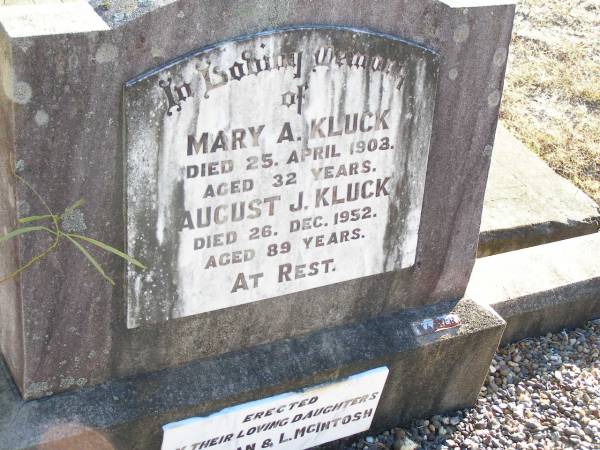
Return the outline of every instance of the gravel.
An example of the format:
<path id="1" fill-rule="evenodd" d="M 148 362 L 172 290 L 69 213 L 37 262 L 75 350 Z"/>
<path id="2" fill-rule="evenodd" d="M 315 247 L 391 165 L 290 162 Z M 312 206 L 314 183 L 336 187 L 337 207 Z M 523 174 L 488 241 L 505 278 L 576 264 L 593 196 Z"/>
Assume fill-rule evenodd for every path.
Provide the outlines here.
<path id="1" fill-rule="evenodd" d="M 337 450 L 361 449 L 370 450 L 455 449 L 507 448 L 524 449 L 555 449 L 559 448 L 600 449 L 600 320 L 595 320 L 578 329 L 525 340 L 500 348 L 493 361 L 487 378 L 475 407 L 412 422 L 403 428 L 398 427 L 378 435 L 360 435 L 318 447 L 322 449 Z"/>

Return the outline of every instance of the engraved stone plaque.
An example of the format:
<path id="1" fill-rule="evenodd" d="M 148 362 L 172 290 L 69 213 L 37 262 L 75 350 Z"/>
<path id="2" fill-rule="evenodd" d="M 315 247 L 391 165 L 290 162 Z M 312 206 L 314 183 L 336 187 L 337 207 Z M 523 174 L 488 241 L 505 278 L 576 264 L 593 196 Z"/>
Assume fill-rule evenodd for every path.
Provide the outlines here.
<path id="1" fill-rule="evenodd" d="M 388 367 L 379 367 L 335 382 L 308 388 L 298 392 L 290 392 L 231 407 L 206 417 L 193 417 L 163 426 L 164 436 L 161 450 L 189 450 L 211 448 L 222 450 L 257 449 L 265 448 L 294 450 L 311 448 L 317 445 L 346 437 L 369 429 L 378 405 L 389 371 Z"/>
<path id="2" fill-rule="evenodd" d="M 220 44 L 185 56 L 126 84 L 124 96 L 126 166 L 127 252 L 148 264 L 148 272 L 127 272 L 128 328 L 193 315 L 413 266 L 415 259 L 437 83 L 438 57 L 428 49 L 388 36 L 346 28 L 312 27 L 271 32 Z"/>

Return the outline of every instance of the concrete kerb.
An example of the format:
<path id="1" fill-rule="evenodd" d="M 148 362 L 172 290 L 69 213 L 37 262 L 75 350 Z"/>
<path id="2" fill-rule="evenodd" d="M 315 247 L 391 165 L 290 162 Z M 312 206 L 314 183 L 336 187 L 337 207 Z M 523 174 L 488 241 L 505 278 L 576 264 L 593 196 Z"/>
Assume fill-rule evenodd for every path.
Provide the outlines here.
<path id="1" fill-rule="evenodd" d="M 528 149 L 500 124 L 496 134 L 489 177 L 486 189 L 478 249 L 478 256 L 483 257 L 576 237 L 597 232 L 600 227 L 600 208 L 592 199 L 568 180 L 558 175 L 540 158 Z"/>
<path id="2" fill-rule="evenodd" d="M 557 331 L 564 328 L 573 328 L 589 320 L 600 317 L 600 232 L 575 238 L 482 258 L 477 261 L 467 291 L 466 296 L 480 304 L 492 307 L 508 323 L 502 339 L 502 343 L 511 343 L 527 337 L 531 337 Z"/>

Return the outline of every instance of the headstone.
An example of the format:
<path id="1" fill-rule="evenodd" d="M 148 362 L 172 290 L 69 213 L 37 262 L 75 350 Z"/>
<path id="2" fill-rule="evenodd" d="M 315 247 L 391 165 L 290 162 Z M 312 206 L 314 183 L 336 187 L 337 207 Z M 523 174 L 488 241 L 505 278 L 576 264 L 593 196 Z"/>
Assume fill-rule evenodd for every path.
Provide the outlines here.
<path id="1" fill-rule="evenodd" d="M 371 424 L 376 428 L 432 412 L 466 406 L 475 400 L 504 324 L 495 314 L 462 299 L 475 258 L 482 203 L 501 94 L 514 8 L 503 3 L 467 8 L 438 1 L 301 1 L 290 4 L 269 0 L 253 0 L 228 5 L 181 0 L 170 2 L 149 2 L 132 9 L 117 1 L 114 11 L 96 10 L 82 1 L 53 3 L 53 23 L 46 22 L 42 13 L 49 5 L 0 6 L 0 159 L 0 232 L 15 228 L 19 217 L 62 211 L 82 197 L 87 201 L 66 226 L 127 253 L 147 265 L 144 271 L 109 253 L 86 247 L 115 284 L 108 283 L 77 247 L 65 242 L 26 271 L 0 285 L 0 349 L 22 400 L 6 375 L 0 390 L 1 413 L 0 448 L 27 448 L 42 443 L 83 445 L 98 431 L 118 448 L 158 448 L 181 420 L 212 421 L 222 409 L 327 385 L 344 393 L 344 381 L 381 366 L 389 373 L 373 415 L 347 433 Z M 49 234 L 29 233 L 0 247 L 0 276 L 8 274 L 53 244 Z M 11 175 L 14 170 L 39 193 L 39 197 Z"/>

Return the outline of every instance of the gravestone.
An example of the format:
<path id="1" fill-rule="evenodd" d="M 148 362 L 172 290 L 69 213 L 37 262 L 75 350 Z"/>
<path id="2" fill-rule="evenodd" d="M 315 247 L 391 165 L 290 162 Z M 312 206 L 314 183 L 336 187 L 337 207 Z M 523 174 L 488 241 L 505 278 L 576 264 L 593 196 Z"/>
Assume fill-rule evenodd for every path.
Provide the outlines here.
<path id="1" fill-rule="evenodd" d="M 87 200 L 74 226 L 82 233 L 125 251 L 148 266 L 143 271 L 107 253 L 91 252 L 116 285 L 108 284 L 75 248 L 64 244 L 17 277 L 0 284 L 0 346 L 7 368 L 0 385 L 0 448 L 70 448 L 179 448 L 199 443 L 173 437 L 208 428 L 220 431 L 202 438 L 218 448 L 236 448 L 232 433 L 248 446 L 260 441 L 241 439 L 267 421 L 267 411 L 276 410 L 278 423 L 293 421 L 295 412 L 277 408 L 297 402 L 305 412 L 338 408 L 340 426 L 325 418 L 316 426 L 305 416 L 277 433 L 279 448 L 304 448 L 302 425 L 312 444 L 434 412 L 462 407 L 474 402 L 505 325 L 498 316 L 463 297 L 475 257 L 482 204 L 498 113 L 514 8 L 506 2 L 483 2 L 473 7 L 442 1 L 301 1 L 291 4 L 268 0 L 222 3 L 181 0 L 130 8 L 118 1 L 114 11 L 95 10 L 82 1 L 0 7 L 1 134 L 0 231 L 9 231 L 24 216 L 62 210 L 80 198 Z M 53 243 L 48 235 L 31 233 L 0 247 L 0 276 L 11 272 Z M 11 175 L 15 170 L 39 192 L 41 199 Z"/>

